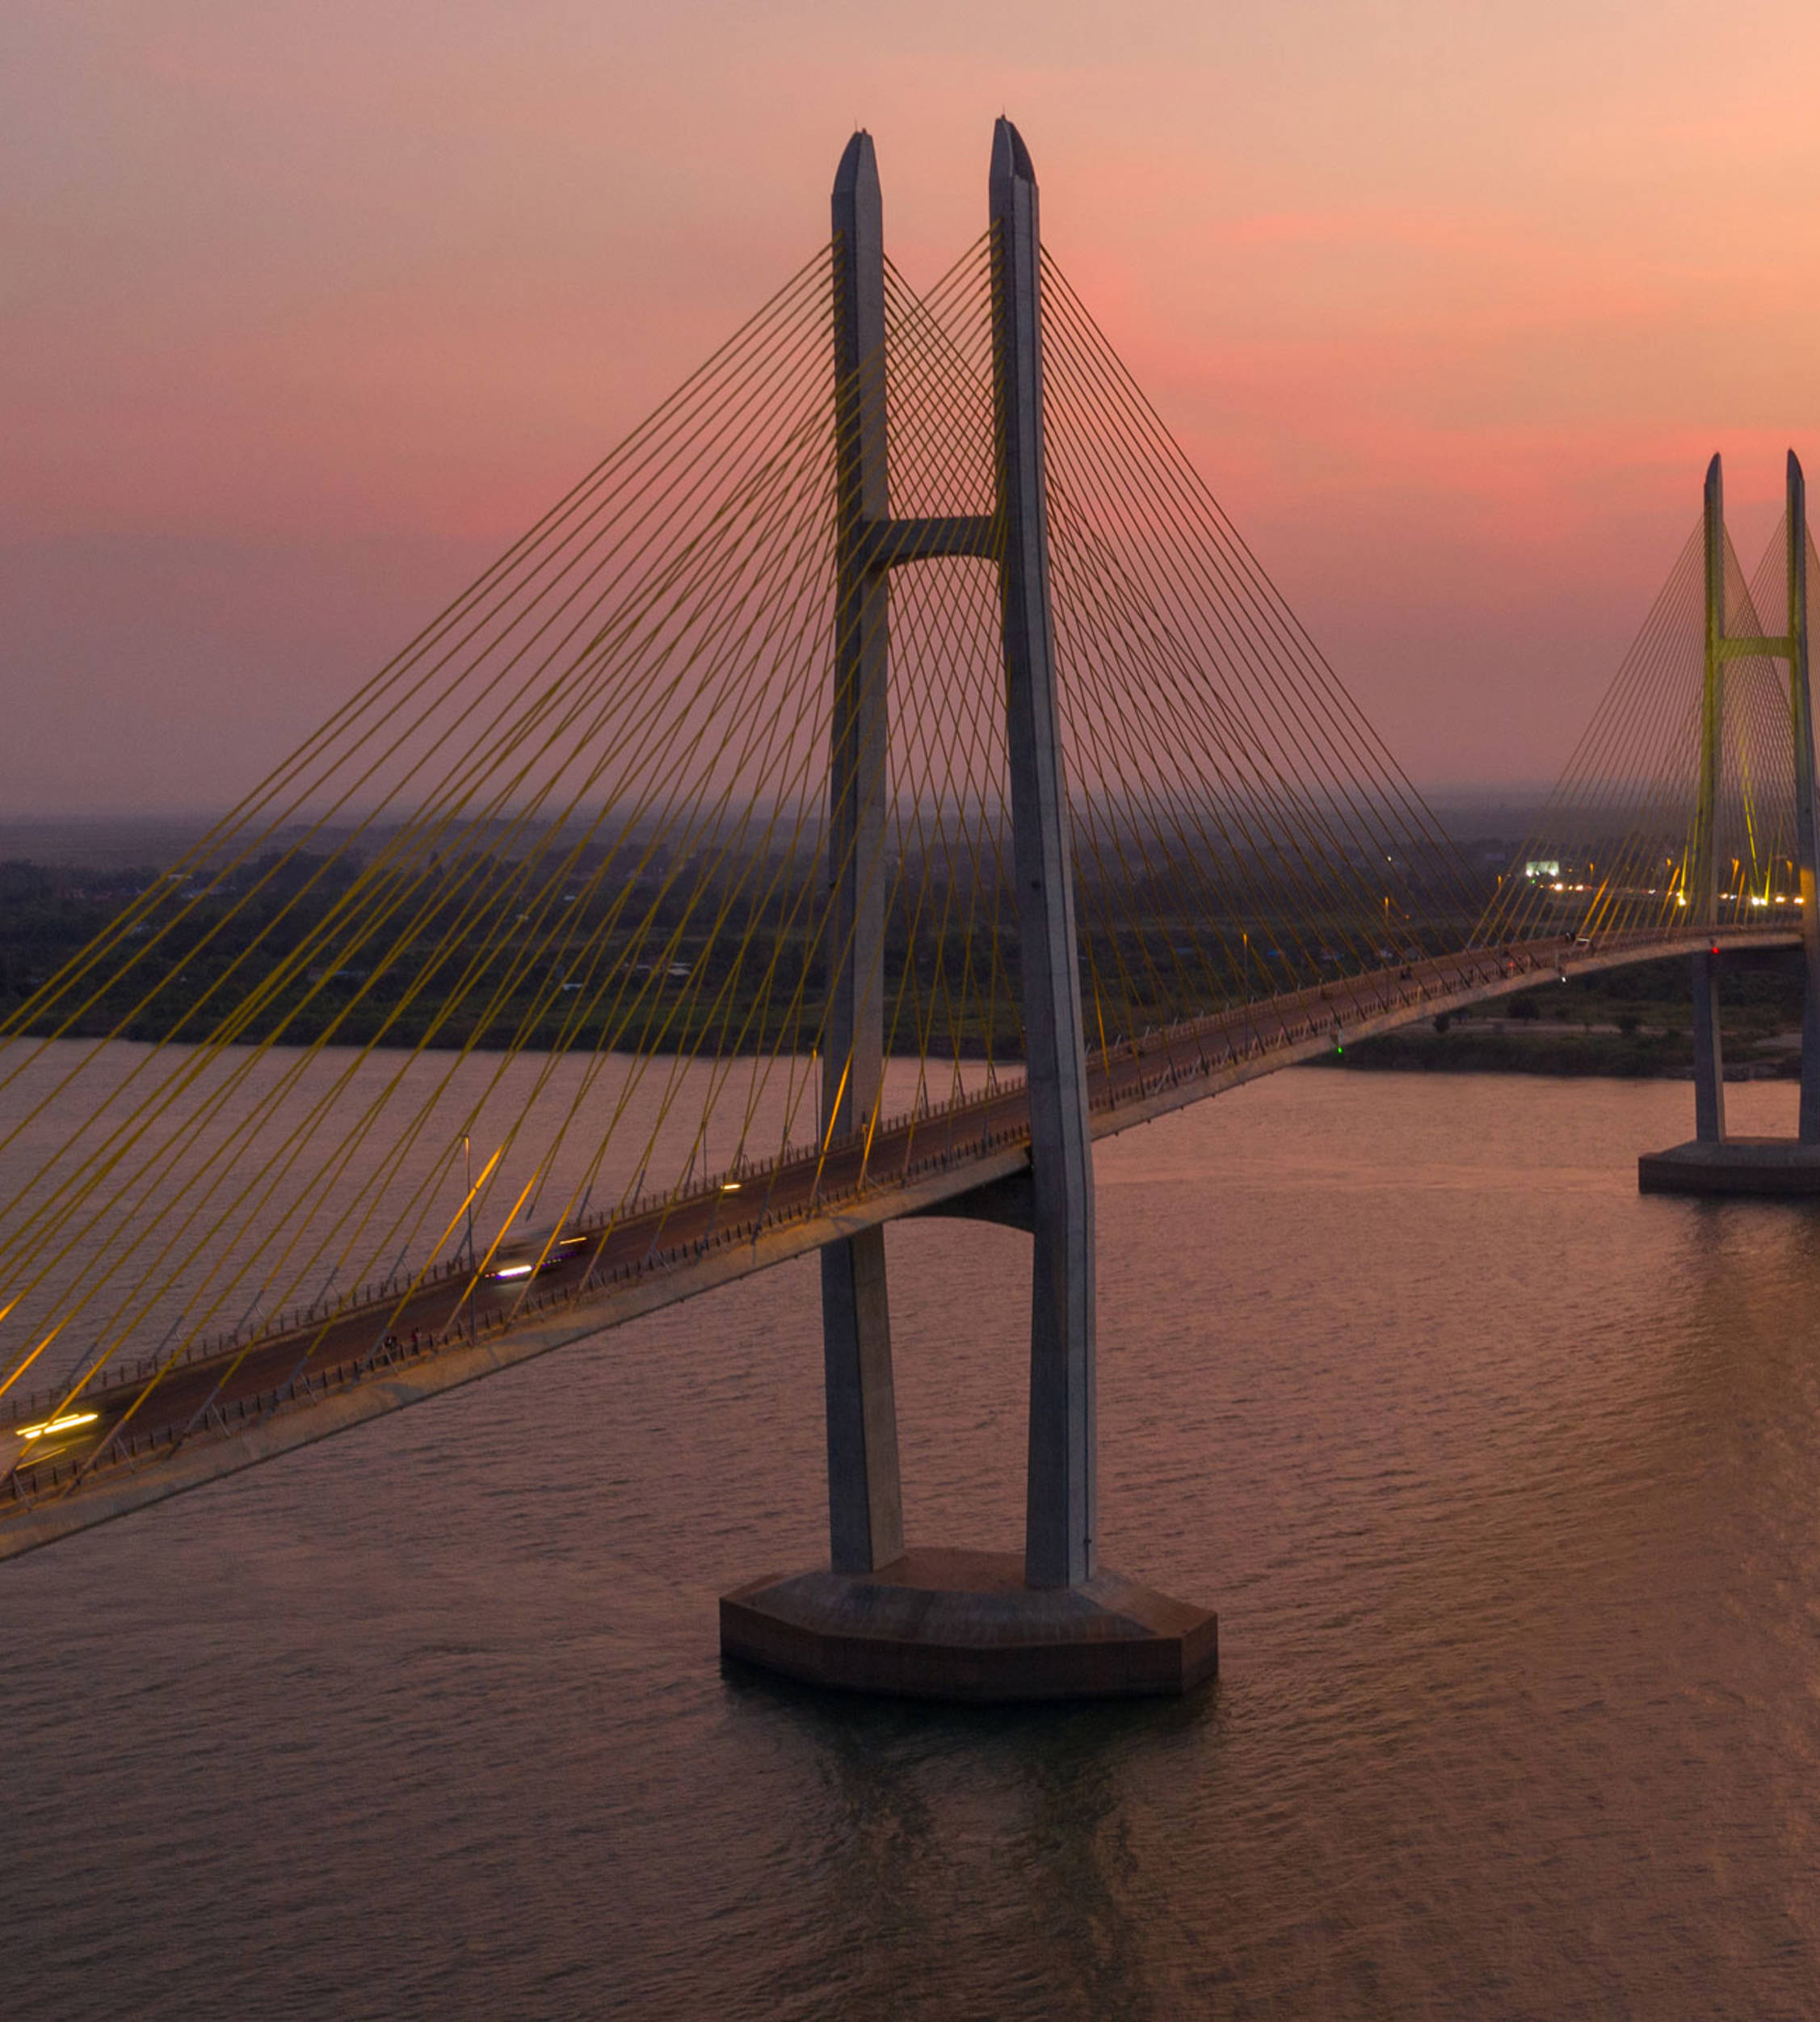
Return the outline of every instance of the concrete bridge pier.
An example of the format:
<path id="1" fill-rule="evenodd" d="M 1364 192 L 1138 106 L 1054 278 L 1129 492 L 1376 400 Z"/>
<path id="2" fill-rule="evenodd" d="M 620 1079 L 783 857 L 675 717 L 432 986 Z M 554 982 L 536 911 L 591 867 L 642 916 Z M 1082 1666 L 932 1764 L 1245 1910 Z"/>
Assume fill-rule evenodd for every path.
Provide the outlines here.
<path id="1" fill-rule="evenodd" d="M 1692 1033 L 1694 1057 L 1696 1135 L 1688 1143 L 1639 1158 L 1640 1190 L 1715 1195 L 1820 1195 L 1820 830 L 1816 823 L 1815 758 L 1809 667 L 1807 543 L 1804 474 L 1792 450 L 1787 456 L 1787 629 L 1770 637 L 1728 635 L 1725 621 L 1725 543 L 1721 458 L 1713 455 L 1705 479 L 1704 504 L 1705 645 L 1700 767 L 1692 853 L 1685 887 L 1704 926 L 1717 923 L 1719 905 L 1717 816 L 1723 770 L 1725 665 L 1730 658 L 1779 658 L 1787 665 L 1805 982 L 1799 1122 L 1795 1138 L 1741 1138 L 1727 1136 L 1719 1003 L 1720 948 L 1716 942 L 1693 956 Z"/>
<path id="2" fill-rule="evenodd" d="M 1003 118 L 995 129 L 990 174 L 997 500 L 990 518 L 895 520 L 888 498 L 881 200 L 870 137 L 855 135 L 834 184 L 839 576 L 830 838 L 833 983 L 826 1062 L 825 1128 L 851 1133 L 876 1119 L 882 1079 L 883 821 L 886 798 L 889 570 L 942 554 L 995 561 L 999 574 L 1010 795 L 1032 1136 L 1028 1171 L 944 1209 L 1024 1229 L 1032 1242 L 1027 1531 L 1022 1554 L 904 1546 L 882 1230 L 837 1241 L 822 1253 L 831 1550 L 828 1569 L 754 1580 L 721 1599 L 724 1654 L 826 1687 L 977 1701 L 1182 1692 L 1215 1671 L 1217 1619 L 1098 1566 L 1095 1532 L 1094 1206 L 1087 1070 L 1049 562 L 1043 431 L 1040 268 L 1036 180 L 1022 139 Z"/>
<path id="3" fill-rule="evenodd" d="M 1722 1048 L 1719 1007 L 1720 951 L 1714 946 L 1696 951 L 1692 958 L 1691 1034 L 1694 1067 L 1696 1141 L 1703 1145 L 1719 1145 L 1726 1141 Z"/>

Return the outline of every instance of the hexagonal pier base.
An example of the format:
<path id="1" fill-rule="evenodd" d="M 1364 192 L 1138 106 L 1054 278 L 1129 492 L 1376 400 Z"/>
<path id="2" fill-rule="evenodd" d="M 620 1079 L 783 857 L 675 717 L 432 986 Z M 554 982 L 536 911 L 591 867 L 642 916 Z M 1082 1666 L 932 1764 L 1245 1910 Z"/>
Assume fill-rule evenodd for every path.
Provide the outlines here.
<path id="1" fill-rule="evenodd" d="M 1692 1141 L 1658 1153 L 1641 1155 L 1638 1162 L 1638 1183 L 1641 1192 L 1725 1196 L 1820 1196 L 1820 1145 L 1805 1144 L 1796 1139 L 1738 1137 L 1712 1141 Z"/>
<path id="2" fill-rule="evenodd" d="M 1217 1672 L 1217 1616 L 1107 1570 L 1071 1588 L 1028 1589 L 1020 1556 L 958 1549 L 914 1549 L 872 1574 L 841 1574 L 820 1570 L 754 1579 L 723 1597 L 719 1606 L 722 1654 L 818 1686 L 885 1695 L 984 1703 L 1182 1694 Z"/>

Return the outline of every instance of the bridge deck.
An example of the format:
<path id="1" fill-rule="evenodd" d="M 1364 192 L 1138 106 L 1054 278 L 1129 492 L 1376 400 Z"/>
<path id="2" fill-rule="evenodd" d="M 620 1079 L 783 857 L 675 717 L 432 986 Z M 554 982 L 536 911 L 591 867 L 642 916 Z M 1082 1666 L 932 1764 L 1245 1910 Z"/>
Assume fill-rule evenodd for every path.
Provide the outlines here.
<path id="1" fill-rule="evenodd" d="M 0 1403 L 0 1465 L 13 1467 L 0 1491 L 0 1558 L 15 1554 L 249 1465 L 809 1251 L 861 1228 L 949 1206 L 1028 1168 L 1025 1092 L 1015 1083 L 883 1123 L 866 1135 L 721 1175 L 688 1192 L 591 1224 L 588 1246 L 565 1254 L 534 1278 L 471 1284 L 464 1270 L 402 1292 L 391 1288 L 166 1366 L 109 1370 L 73 1403 L 63 1394 Z M 1591 945 L 1552 940 L 1417 961 L 1297 991 L 1158 1032 L 1091 1066 L 1093 1135 L 1104 1137 L 1356 1039 L 1510 992 L 1528 977 L 1609 969 L 1688 952 L 1712 939 L 1731 948 L 1794 945 L 1795 932 L 1733 927 L 1712 935 L 1615 935 Z M 61 1408 L 95 1415 L 82 1424 L 23 1444 L 15 1429 Z"/>

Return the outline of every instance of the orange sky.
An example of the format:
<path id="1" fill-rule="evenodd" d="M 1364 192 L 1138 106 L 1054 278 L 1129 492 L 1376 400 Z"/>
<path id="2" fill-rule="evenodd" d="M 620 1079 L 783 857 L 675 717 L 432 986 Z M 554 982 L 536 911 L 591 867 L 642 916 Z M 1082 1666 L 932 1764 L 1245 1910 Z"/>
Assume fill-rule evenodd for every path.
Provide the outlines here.
<path id="1" fill-rule="evenodd" d="M 1706 456 L 1724 452 L 1734 535 L 1751 564 L 1779 507 L 1783 450 L 1794 446 L 1820 484 L 1820 132 L 1812 113 L 1820 7 L 1422 1 L 1348 5 L 784 4 L 629 7 L 606 0 L 12 0 L 0 23 L 0 137 L 8 252 L 0 283 L 0 678 L 7 700 L 0 801 L 11 813 L 220 806 L 265 770 L 754 308 L 826 236 L 828 183 L 855 123 L 877 137 L 892 254 L 912 279 L 932 279 L 981 229 L 992 116 L 1009 111 L 1034 154 L 1049 246 L 1391 746 L 1423 784 L 1547 780 L 1560 765 L 1694 518 Z"/>

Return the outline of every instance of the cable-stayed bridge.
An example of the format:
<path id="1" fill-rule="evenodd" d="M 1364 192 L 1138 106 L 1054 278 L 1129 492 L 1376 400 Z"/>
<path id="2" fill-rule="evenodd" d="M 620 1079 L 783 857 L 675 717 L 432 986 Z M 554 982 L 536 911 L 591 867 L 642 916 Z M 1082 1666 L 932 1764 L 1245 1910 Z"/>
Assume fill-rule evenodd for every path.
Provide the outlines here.
<path id="1" fill-rule="evenodd" d="M 1699 1138 L 1724 1141 L 1713 976 L 1723 949 L 1801 943 L 1815 961 L 1812 735 L 1806 708 L 1805 508 L 1792 458 L 1788 519 L 1749 578 L 1729 545 L 1714 460 L 1704 515 L 1526 849 L 1494 884 L 1464 864 L 1041 246 L 1029 157 L 1000 122 L 982 239 L 921 292 L 888 261 L 872 143 L 856 135 L 836 178 L 830 239 L 725 347 L 162 878 L 0 1027 L 0 1556 L 14 1554 L 813 1250 L 821 1257 L 829 1427 L 830 1568 L 729 1597 L 729 1649 L 833 1682 L 987 1694 L 1179 1687 L 1213 1665 L 1213 1620 L 1099 1569 L 1095 1532 L 1092 1141 L 1352 1040 L 1574 971 L 1692 954 Z M 906 1550 L 897 1473 L 885 1225 L 925 1215 L 970 1215 L 1028 1232 L 1032 1262 L 1029 1515 L 1023 1560 Z M 1804 1053 L 1801 1140 L 1820 1141 L 1820 1044 Z"/>

